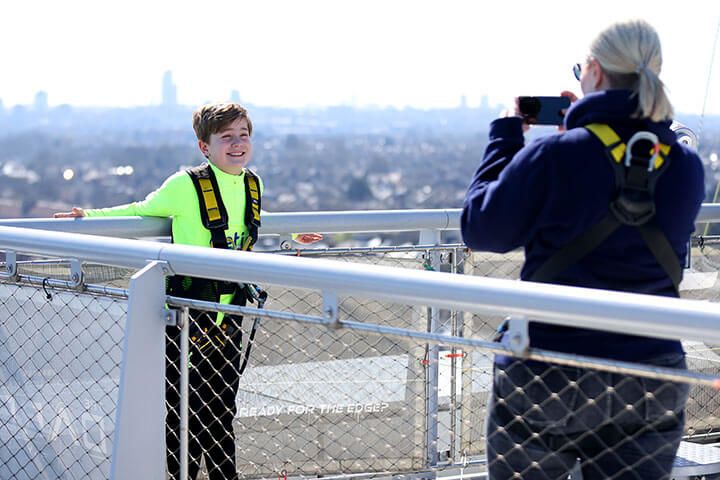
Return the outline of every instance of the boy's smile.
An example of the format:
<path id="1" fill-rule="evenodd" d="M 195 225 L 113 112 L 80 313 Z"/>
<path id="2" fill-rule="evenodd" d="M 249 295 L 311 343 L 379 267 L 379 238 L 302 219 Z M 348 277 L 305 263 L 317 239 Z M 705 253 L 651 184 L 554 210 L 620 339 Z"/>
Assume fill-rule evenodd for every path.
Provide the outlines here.
<path id="1" fill-rule="evenodd" d="M 209 142 L 199 141 L 199 147 L 202 152 L 213 164 L 226 173 L 237 175 L 242 173 L 246 165 L 250 162 L 252 155 L 252 145 L 247 121 L 244 117 L 236 120 L 218 132 L 210 135 Z"/>

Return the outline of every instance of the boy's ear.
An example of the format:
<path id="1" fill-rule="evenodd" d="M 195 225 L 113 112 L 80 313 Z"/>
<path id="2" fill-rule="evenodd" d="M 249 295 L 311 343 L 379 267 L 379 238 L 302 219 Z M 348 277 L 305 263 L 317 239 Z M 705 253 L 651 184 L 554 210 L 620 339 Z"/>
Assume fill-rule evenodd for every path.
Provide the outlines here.
<path id="1" fill-rule="evenodd" d="M 198 140 L 198 146 L 202 154 L 207 158 L 209 158 L 209 145 L 203 141 L 202 140 Z"/>

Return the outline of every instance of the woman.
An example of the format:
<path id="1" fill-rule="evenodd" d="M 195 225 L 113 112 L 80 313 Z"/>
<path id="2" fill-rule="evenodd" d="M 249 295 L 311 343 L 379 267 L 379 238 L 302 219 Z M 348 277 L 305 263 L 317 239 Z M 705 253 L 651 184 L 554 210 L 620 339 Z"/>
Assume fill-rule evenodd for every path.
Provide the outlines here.
<path id="1" fill-rule="evenodd" d="M 659 76 L 662 60 L 659 36 L 647 22 L 636 20 L 613 24 L 595 38 L 584 63 L 575 67 L 585 97 L 574 102 L 565 115 L 563 132 L 545 137 L 524 146 L 523 131 L 528 126 L 520 116 L 497 119 L 490 126 L 490 143 L 466 195 L 461 223 L 464 242 L 473 250 L 504 252 L 523 246 L 526 256 L 521 278 L 527 280 L 675 297 L 694 222 L 704 196 L 703 166 L 697 154 L 678 142 L 670 129 L 672 109 Z M 566 478 L 579 458 L 584 479 L 668 479 L 683 430 L 687 385 L 498 357 L 487 423 L 489 478 Z M 530 347 L 685 369 L 684 353 L 679 341 L 644 337 L 530 322 Z M 631 163 L 645 166 L 625 179 L 625 158 L 595 126 L 614 133 L 632 154 Z M 637 132 L 650 132 L 636 145 L 646 145 L 645 149 L 629 148 Z M 640 190 L 627 189 L 640 178 Z M 666 254 L 657 254 L 661 243 Z"/>

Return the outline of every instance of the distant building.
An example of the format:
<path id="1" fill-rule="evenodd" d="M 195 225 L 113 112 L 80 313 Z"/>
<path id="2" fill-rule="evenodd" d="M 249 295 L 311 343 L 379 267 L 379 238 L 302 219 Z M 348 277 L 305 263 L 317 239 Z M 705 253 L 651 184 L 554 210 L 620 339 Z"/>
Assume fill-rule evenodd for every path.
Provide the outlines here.
<path id="1" fill-rule="evenodd" d="M 3 114 L 4 112 L 4 105 L 2 101 L 2 99 L 0 99 L 0 114 Z"/>
<path id="2" fill-rule="evenodd" d="M 172 77 L 172 71 L 166 71 L 163 76 L 162 89 L 162 105 L 166 107 L 173 107 L 177 106 L 177 90 L 176 86 L 173 82 Z"/>
<path id="3" fill-rule="evenodd" d="M 486 111 L 490 109 L 489 100 L 489 99 L 487 95 L 483 95 L 481 98 L 480 108 Z"/>
<path id="4" fill-rule="evenodd" d="M 460 108 L 462 109 L 466 109 L 467 107 L 467 99 L 466 95 L 462 95 L 460 98 Z"/>
<path id="5" fill-rule="evenodd" d="M 38 91 L 35 96 L 34 101 L 34 110 L 39 112 L 43 112 L 47 111 L 48 107 L 48 96 L 47 92 L 43 91 Z"/>
<path id="6" fill-rule="evenodd" d="M 238 104 L 242 102 L 241 101 L 240 95 L 238 90 L 232 90 L 231 93 L 230 98 L 231 102 L 238 103 Z"/>

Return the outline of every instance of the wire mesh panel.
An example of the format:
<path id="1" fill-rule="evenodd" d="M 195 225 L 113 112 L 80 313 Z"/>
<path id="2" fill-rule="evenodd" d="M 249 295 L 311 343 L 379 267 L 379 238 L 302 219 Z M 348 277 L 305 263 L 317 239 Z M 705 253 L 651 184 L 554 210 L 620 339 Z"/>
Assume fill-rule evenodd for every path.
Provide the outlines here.
<path id="1" fill-rule="evenodd" d="M 127 300 L 9 283 L 0 283 L 0 409 L 0 479 L 107 479 L 110 471 L 111 440 L 113 435 L 121 353 Z"/>
<path id="2" fill-rule="evenodd" d="M 235 465 L 242 478 L 290 476 L 294 475 L 417 470 L 425 466 L 425 344 L 347 331 L 334 331 L 326 327 L 269 319 L 257 323 L 251 318 L 244 318 L 237 334 L 224 345 L 213 342 L 205 348 L 193 343 L 193 323 L 209 312 L 191 311 L 189 423 L 191 477 L 201 465 L 210 478 L 229 478 L 227 470 L 220 474 L 223 466 Z M 427 321 L 421 309 L 346 298 L 340 305 L 340 315 L 345 319 L 370 319 L 374 322 L 424 331 Z M 273 288 L 269 289 L 268 308 L 285 310 L 288 304 L 294 313 L 320 314 L 322 299 L 316 292 Z M 246 371 L 239 374 L 254 326 L 256 332 Z M 234 446 L 219 447 L 229 433 L 235 438 Z M 168 402 L 168 409 L 178 408 L 176 399 Z M 232 404 L 223 396 L 231 393 Z M 179 438 L 176 430 L 169 435 Z M 207 405 L 206 410 L 193 405 Z"/>
<path id="3" fill-rule="evenodd" d="M 582 472 L 582 479 L 669 479 L 677 450 L 683 434 L 684 408 L 689 388 L 687 384 L 621 374 L 602 372 L 591 369 L 555 365 L 539 362 L 508 359 L 495 365 L 493 391 L 488 407 L 487 432 L 487 458 L 490 478 L 566 479 L 573 470 Z M 681 353 L 656 358 L 654 364 L 665 367 L 684 368 L 684 361 Z"/>
<path id="4" fill-rule="evenodd" d="M 438 424 L 438 446 L 441 461 L 461 462 L 484 455 L 486 443 L 484 425 L 492 382 L 492 355 L 480 350 L 463 351 L 441 348 L 439 358 L 440 365 L 439 402 L 436 420 Z M 524 257 L 522 250 L 501 254 L 471 252 L 459 246 L 446 246 L 434 250 L 441 262 L 429 262 L 431 251 L 422 247 L 400 251 L 373 249 L 361 252 L 321 253 L 324 257 L 340 260 L 415 268 L 435 269 L 453 273 L 475 275 L 496 278 L 519 279 Z M 720 284 L 717 280 L 720 260 L 716 242 L 706 241 L 692 250 L 691 268 L 685 270 L 685 276 L 681 289 L 681 297 L 715 301 L 720 300 Z M 718 422 L 718 401 L 713 388 L 694 385 L 690 390 L 686 411 L 685 437 L 708 441 L 720 434 Z M 454 335 L 490 340 L 505 316 L 440 311 L 438 329 Z M 689 367 L 693 370 L 710 374 L 720 374 L 718 346 L 697 342 L 684 342 Z M 301 252 L 304 255 L 319 253 Z"/>

